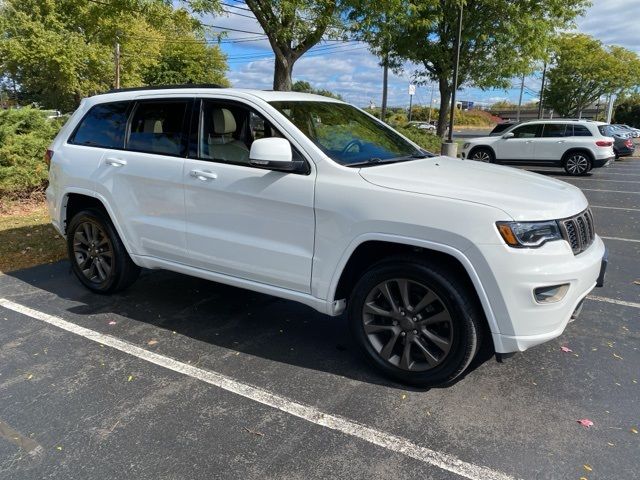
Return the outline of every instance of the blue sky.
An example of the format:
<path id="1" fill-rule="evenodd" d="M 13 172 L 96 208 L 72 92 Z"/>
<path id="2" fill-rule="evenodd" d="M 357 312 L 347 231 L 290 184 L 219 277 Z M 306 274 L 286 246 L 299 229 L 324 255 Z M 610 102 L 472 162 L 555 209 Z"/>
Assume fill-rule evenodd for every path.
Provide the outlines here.
<path id="1" fill-rule="evenodd" d="M 354 42 L 345 43 L 323 42 L 302 57 L 295 65 L 293 73 L 294 80 L 305 80 L 317 88 L 325 88 L 343 95 L 346 101 L 362 106 L 373 102 L 380 105 L 382 73 L 377 58 L 369 53 L 365 44 Z M 577 19 L 577 31 L 589 34 L 608 44 L 620 45 L 640 53 L 640 30 L 637 23 L 640 18 L 640 0 L 593 0 L 593 4 L 584 17 Z M 230 69 L 228 76 L 235 87 L 268 89 L 272 87 L 273 69 L 273 57 L 268 42 L 251 33 L 228 31 L 226 38 L 241 40 L 240 42 L 222 42 L 221 47 L 227 55 Z M 242 1 L 231 0 L 223 2 L 225 10 L 234 13 L 204 19 L 209 23 L 220 27 L 246 31 L 258 33 L 264 32 Z M 514 79 L 512 88 L 508 90 L 495 90 L 483 91 L 471 88 L 458 92 L 458 99 L 489 103 L 504 99 L 517 102 L 519 93 L 519 79 Z M 407 91 L 411 69 L 410 64 L 402 75 L 390 74 L 389 90 L 389 103 L 393 106 L 407 106 L 409 99 Z M 525 80 L 524 102 L 535 100 L 541 84 L 541 71 Z M 428 105 L 431 92 L 429 86 L 419 86 L 413 103 Z M 438 90 L 434 88 L 434 103 L 439 100 Z"/>

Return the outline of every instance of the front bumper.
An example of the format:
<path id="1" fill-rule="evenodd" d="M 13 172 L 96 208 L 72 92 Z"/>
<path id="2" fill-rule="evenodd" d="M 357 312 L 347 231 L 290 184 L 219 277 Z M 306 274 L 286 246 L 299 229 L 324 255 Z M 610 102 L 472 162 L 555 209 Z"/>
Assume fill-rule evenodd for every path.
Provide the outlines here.
<path id="1" fill-rule="evenodd" d="M 560 336 L 576 310 L 584 299 L 596 285 L 604 280 L 603 269 L 606 269 L 606 247 L 597 235 L 592 245 L 585 251 L 575 257 L 566 241 L 549 242 L 539 249 L 516 249 L 503 245 L 484 246 L 482 253 L 492 269 L 495 279 L 500 290 L 502 309 L 496 316 L 499 331 L 492 332 L 496 353 L 518 352 Z M 562 299 L 553 303 L 537 303 L 533 292 L 536 288 L 562 284 L 569 284 L 568 290 Z"/>

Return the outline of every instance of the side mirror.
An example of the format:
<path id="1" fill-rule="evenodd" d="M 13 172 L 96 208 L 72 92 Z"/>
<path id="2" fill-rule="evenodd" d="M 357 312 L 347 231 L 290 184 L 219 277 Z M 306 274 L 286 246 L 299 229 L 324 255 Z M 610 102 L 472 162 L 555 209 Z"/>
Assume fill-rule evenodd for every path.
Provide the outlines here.
<path id="1" fill-rule="evenodd" d="M 509 132 L 502 135 L 503 140 L 504 139 L 506 139 L 513 138 L 515 136 L 513 132 Z"/>
<path id="2" fill-rule="evenodd" d="M 252 143 L 249 156 L 249 160 L 251 165 L 256 167 L 273 170 L 288 172 L 298 171 L 304 162 L 293 160 L 292 150 L 290 142 L 287 139 L 276 137 L 257 139 Z"/>

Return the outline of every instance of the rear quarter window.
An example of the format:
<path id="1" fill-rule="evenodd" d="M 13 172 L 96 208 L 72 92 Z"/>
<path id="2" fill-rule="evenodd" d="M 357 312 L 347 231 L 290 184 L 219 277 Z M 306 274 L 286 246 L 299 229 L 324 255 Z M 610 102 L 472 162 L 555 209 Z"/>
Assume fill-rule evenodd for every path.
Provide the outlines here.
<path id="1" fill-rule="evenodd" d="M 115 148 L 120 149 L 124 148 L 124 140 L 130 102 L 116 102 L 96 105 L 90 109 L 80 122 L 68 142 L 77 145 L 81 145 L 106 148 Z"/>

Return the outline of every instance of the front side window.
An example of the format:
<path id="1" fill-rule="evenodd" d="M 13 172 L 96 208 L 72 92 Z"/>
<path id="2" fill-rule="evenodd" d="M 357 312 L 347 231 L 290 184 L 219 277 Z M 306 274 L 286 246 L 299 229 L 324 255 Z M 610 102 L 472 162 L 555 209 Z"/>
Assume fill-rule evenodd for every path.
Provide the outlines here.
<path id="1" fill-rule="evenodd" d="M 524 125 L 516 128 L 511 131 L 514 133 L 514 138 L 534 138 L 537 136 L 540 126 L 537 124 L 532 124 L 528 125 Z"/>
<path id="2" fill-rule="evenodd" d="M 328 156 L 339 164 L 348 166 L 410 160 L 416 158 L 423 158 L 429 154 L 416 148 L 401 136 L 352 106 L 340 103 L 309 101 L 277 101 L 270 104 L 284 115 Z"/>
<path id="3" fill-rule="evenodd" d="M 186 137 L 184 133 L 184 123 L 188 107 L 190 101 L 184 100 L 163 100 L 161 101 L 148 101 L 140 102 L 135 109 L 131 122 L 131 126 L 126 147 L 128 150 L 176 156 L 184 156 L 186 151 Z"/>
<path id="4" fill-rule="evenodd" d="M 566 124 L 545 124 L 543 128 L 543 132 L 542 137 L 547 138 L 556 138 L 565 136 Z"/>
<path id="5" fill-rule="evenodd" d="M 80 145 L 107 148 L 115 148 L 120 149 L 124 147 L 124 140 L 130 102 L 115 102 L 111 103 L 100 104 L 92 107 L 82 120 L 69 141 L 69 143 Z"/>

